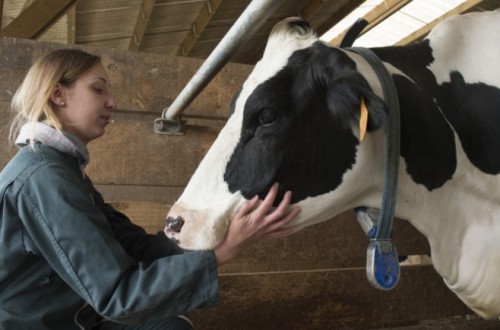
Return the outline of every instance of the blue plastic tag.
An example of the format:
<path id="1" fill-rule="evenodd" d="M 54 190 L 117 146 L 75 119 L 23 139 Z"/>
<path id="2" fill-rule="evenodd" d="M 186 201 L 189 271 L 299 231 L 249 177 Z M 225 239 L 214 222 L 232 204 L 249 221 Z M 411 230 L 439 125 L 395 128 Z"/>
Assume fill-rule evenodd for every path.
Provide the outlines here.
<path id="1" fill-rule="evenodd" d="M 399 280 L 400 274 L 399 259 L 395 248 L 390 240 L 372 240 L 368 246 L 367 255 L 367 265 L 366 270 L 368 279 L 371 285 L 378 289 L 387 290 L 393 289 L 397 284 Z"/>

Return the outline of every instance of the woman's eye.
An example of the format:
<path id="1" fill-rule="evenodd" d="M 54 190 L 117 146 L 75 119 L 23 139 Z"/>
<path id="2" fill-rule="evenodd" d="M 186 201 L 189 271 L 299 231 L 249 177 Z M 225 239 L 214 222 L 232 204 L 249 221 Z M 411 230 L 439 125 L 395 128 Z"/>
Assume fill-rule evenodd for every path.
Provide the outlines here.
<path id="1" fill-rule="evenodd" d="M 271 125 L 277 120 L 278 116 L 278 112 L 274 110 L 263 110 L 259 115 L 259 123 L 264 126 L 268 126 Z"/>
<path id="2" fill-rule="evenodd" d="M 103 88 L 95 87 L 93 88 L 96 93 L 101 94 L 105 91 L 104 90 Z"/>

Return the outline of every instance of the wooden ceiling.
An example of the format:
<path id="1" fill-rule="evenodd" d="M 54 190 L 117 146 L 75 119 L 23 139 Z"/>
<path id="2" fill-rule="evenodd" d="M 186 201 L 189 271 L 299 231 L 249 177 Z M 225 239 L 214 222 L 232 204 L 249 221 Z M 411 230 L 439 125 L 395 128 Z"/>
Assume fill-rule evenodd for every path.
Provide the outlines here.
<path id="1" fill-rule="evenodd" d="M 26 38 L 68 44 L 75 44 L 134 51 L 161 53 L 171 55 L 206 58 L 228 31 L 249 4 L 251 0 L 0 0 L 1 26 L 0 37 Z M 281 6 L 239 50 L 231 58 L 231 62 L 253 64 L 260 58 L 270 30 L 274 24 L 285 17 L 294 16 L 301 16 L 307 19 L 320 34 L 324 33 L 365 1 L 362 0 L 285 0 Z M 408 4 L 412 0 L 387 0 L 382 4 L 374 8 L 366 16 L 371 23 L 368 28 L 374 27 L 393 13 Z M 455 9 L 454 14 L 470 11 L 490 10 L 500 8 L 500 0 L 469 0 Z M 431 23 L 402 42 L 407 43 L 422 37 L 436 22 Z"/>

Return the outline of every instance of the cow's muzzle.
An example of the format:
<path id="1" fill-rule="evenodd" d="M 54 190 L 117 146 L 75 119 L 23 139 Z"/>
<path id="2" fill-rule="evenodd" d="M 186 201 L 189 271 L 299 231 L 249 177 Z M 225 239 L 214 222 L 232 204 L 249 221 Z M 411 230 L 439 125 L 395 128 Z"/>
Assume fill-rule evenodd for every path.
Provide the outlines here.
<path id="1" fill-rule="evenodd" d="M 184 219 L 180 216 L 179 216 L 175 218 L 169 216 L 168 218 L 167 216 L 165 227 L 175 232 L 179 233 L 181 230 L 185 222 Z"/>

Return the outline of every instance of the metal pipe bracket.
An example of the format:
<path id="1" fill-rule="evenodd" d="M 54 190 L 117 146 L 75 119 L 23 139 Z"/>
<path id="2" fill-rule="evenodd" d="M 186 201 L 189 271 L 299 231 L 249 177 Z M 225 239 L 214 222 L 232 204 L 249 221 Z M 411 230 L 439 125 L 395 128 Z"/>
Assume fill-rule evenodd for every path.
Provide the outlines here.
<path id="1" fill-rule="evenodd" d="M 186 129 L 186 120 L 178 119 L 157 118 L 154 122 L 154 131 L 156 134 L 171 135 L 185 135 Z"/>

